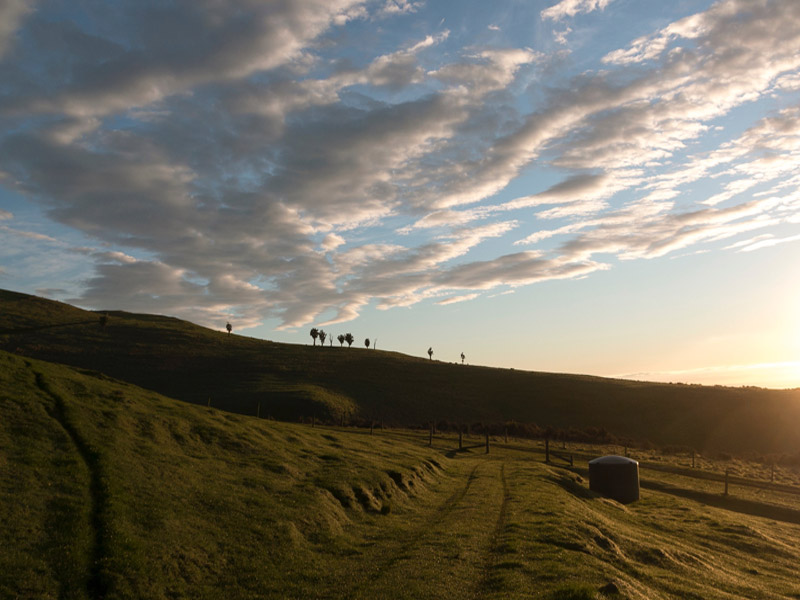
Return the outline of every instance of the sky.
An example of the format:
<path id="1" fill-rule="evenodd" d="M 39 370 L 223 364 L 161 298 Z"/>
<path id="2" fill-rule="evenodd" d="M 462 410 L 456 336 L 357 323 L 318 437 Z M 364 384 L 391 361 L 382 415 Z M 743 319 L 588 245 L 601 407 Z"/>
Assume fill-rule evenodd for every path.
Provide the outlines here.
<path id="1" fill-rule="evenodd" d="M 94 308 L 172 315 L 221 330 L 229 320 L 236 334 L 309 345 L 311 327 L 377 342 L 378 348 L 446 361 L 498 367 L 659 381 L 800 388 L 800 3 L 795 0 L 497 0 L 5 0 L 0 3 L 0 287 Z"/>

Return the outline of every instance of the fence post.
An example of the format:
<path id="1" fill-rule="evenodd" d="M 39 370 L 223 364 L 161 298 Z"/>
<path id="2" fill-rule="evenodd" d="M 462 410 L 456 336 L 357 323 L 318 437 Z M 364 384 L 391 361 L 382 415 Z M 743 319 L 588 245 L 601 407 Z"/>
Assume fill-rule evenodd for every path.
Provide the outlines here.
<path id="1" fill-rule="evenodd" d="M 775 467 L 774 463 L 772 463 L 771 468 L 771 482 L 773 482 L 774 483 Z"/>
<path id="2" fill-rule="evenodd" d="M 693 450 L 692 455 L 692 467 L 694 470 L 695 466 L 695 453 Z"/>
<path id="3" fill-rule="evenodd" d="M 548 463 L 550 462 L 549 455 L 549 438 L 545 438 L 545 452 L 546 458 L 545 462 Z"/>

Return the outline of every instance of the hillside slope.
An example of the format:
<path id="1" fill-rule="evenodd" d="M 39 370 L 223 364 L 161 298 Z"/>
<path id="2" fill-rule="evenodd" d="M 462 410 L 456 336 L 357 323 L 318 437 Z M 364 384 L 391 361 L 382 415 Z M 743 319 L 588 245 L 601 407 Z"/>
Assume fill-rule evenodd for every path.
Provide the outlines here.
<path id="1" fill-rule="evenodd" d="M 545 464 L 531 443 L 498 444 L 486 455 L 481 444 L 457 452 L 457 438 L 437 436 L 431 448 L 421 433 L 316 427 L 258 419 L 179 402 L 95 373 L 0 352 L 0 598 L 130 599 L 219 598 L 463 599 L 540 598 L 544 600 L 705 598 L 710 600 L 740 598 L 776 599 L 798 597 L 796 566 L 800 556 L 800 511 L 769 505 L 765 498 L 756 517 L 745 503 L 696 492 L 689 497 L 715 499 L 711 505 L 684 498 L 687 492 L 667 483 L 645 480 L 640 501 L 623 507 L 588 490 L 584 463 L 571 470 Z"/>
<path id="2" fill-rule="evenodd" d="M 376 436 L 355 435 L 340 443 L 334 431 L 268 421 L 185 404 L 90 371 L 81 371 L 0 352 L 0 598 L 112 598 L 223 597 L 277 597 L 297 585 L 298 573 L 313 583 L 315 552 L 336 541 L 355 513 L 379 514 L 384 506 L 396 509 L 420 494 L 447 459 L 425 446 Z"/>
<path id="3" fill-rule="evenodd" d="M 0 293 L 0 348 L 19 354 L 95 370 L 181 400 L 236 412 L 292 420 L 313 418 L 337 422 L 342 416 L 410 426 L 439 420 L 465 424 L 516 421 L 560 428 L 602 427 L 616 435 L 663 444 L 679 444 L 701 449 L 796 453 L 800 446 L 800 390 L 786 391 L 644 383 L 585 376 L 530 372 L 449 364 L 389 352 L 363 349 L 282 344 L 214 331 L 169 317 L 109 312 L 107 324 L 101 328 L 98 314 L 55 302 L 11 292 Z"/>

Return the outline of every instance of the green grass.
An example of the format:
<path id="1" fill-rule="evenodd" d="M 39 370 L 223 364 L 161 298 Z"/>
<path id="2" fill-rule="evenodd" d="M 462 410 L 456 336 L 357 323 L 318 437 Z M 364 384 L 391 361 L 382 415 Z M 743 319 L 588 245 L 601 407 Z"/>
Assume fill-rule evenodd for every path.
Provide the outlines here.
<path id="1" fill-rule="evenodd" d="M 181 400 L 243 414 L 267 416 L 289 421 L 314 418 L 336 424 L 343 418 L 399 425 L 417 425 L 437 420 L 466 424 L 513 421 L 563 428 L 603 427 L 618 436 L 704 450 L 795 454 L 800 446 L 800 390 L 791 391 L 656 384 L 581 376 L 455 365 L 387 351 L 277 343 L 214 331 L 169 317 L 110 312 L 107 327 L 100 327 L 98 314 L 27 295 L 0 291 L 0 349 L 44 360 L 95 370 Z"/>
<path id="2" fill-rule="evenodd" d="M 661 472 L 643 472 L 642 500 L 626 506 L 599 497 L 588 489 L 583 461 L 572 470 L 544 464 L 537 444 L 515 440 L 506 447 L 496 442 L 486 455 L 480 437 L 466 438 L 467 450 L 459 451 L 455 435 L 437 435 L 431 448 L 422 432 L 322 427 L 278 422 L 182 403 L 90 371 L 83 371 L 0 352 L 0 598 L 539 598 L 546 599 L 787 598 L 800 596 L 795 570 L 800 558 L 800 527 L 766 501 L 759 517 L 739 508 L 735 502 L 701 502 L 682 493 L 692 483 Z"/>

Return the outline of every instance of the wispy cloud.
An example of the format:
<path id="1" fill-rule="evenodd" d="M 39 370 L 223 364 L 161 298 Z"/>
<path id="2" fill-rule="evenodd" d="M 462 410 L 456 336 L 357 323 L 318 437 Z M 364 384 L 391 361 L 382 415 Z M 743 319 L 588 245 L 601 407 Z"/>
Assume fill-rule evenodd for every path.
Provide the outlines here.
<path id="1" fill-rule="evenodd" d="M 573 17 L 577 14 L 583 14 L 592 12 L 596 10 L 602 10 L 608 6 L 613 0 L 562 0 L 556 4 L 541 12 L 541 19 L 558 21 L 568 17 Z"/>

